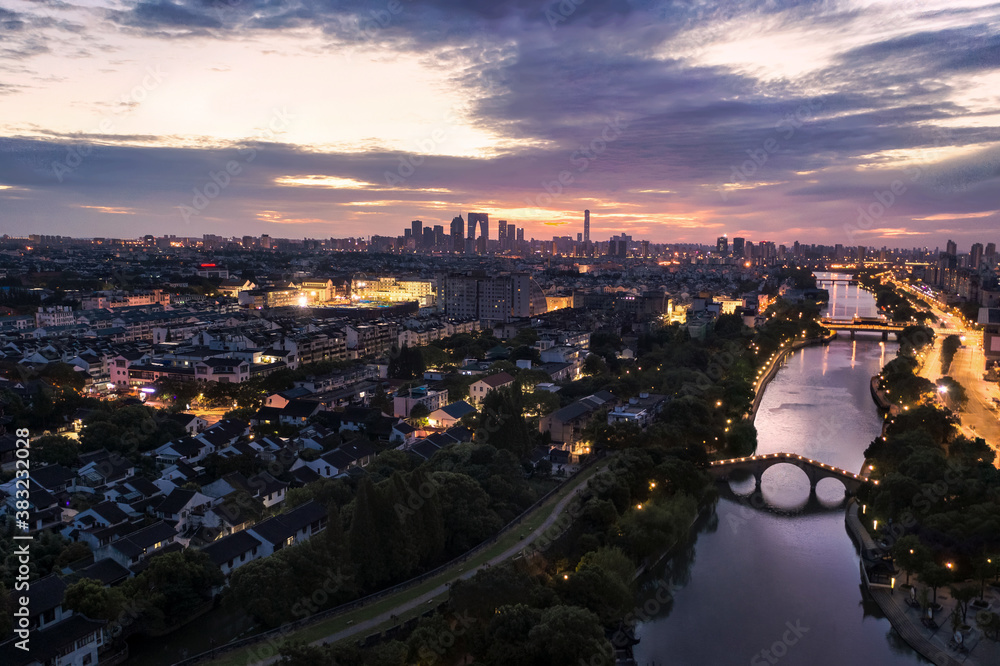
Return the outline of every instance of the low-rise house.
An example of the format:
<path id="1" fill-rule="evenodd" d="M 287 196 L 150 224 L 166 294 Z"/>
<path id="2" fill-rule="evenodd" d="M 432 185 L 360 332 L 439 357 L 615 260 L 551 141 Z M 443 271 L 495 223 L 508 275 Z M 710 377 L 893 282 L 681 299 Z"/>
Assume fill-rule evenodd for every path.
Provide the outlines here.
<path id="1" fill-rule="evenodd" d="M 205 514 L 212 504 L 212 498 L 199 492 L 182 488 L 176 488 L 151 507 L 152 513 L 158 518 L 169 523 L 179 532 L 184 533 L 190 525 L 197 526 L 201 524 Z"/>
<path id="2" fill-rule="evenodd" d="M 458 401 L 442 407 L 429 415 L 428 420 L 428 424 L 433 427 L 441 427 L 448 428 L 454 426 L 462 417 L 476 412 L 476 408 L 464 401 Z"/>
<path id="3" fill-rule="evenodd" d="M 223 537 L 209 544 L 202 549 L 215 564 L 219 566 L 222 572 L 227 578 L 236 569 L 245 564 L 258 558 L 261 553 L 262 541 L 247 531 L 240 531 Z"/>
<path id="4" fill-rule="evenodd" d="M 469 398 L 475 406 L 482 403 L 486 396 L 491 392 L 495 390 L 511 386 L 515 378 L 506 372 L 501 372 L 492 375 L 488 375 L 470 385 L 469 390 Z"/>
<path id="5" fill-rule="evenodd" d="M 612 394 L 605 391 L 600 391 L 594 394 L 572 403 L 540 418 L 539 423 L 539 432 L 550 432 L 553 447 L 578 454 L 587 452 L 587 445 L 581 441 L 583 429 L 599 408 L 613 408 L 617 401 Z"/>
<path id="6" fill-rule="evenodd" d="M 657 414 L 661 412 L 668 401 L 667 396 L 642 392 L 637 398 L 630 398 L 628 403 L 616 407 L 608 413 L 607 421 L 609 425 L 620 423 L 633 423 L 644 429 L 653 422 Z"/>
<path id="7" fill-rule="evenodd" d="M 96 549 L 94 555 L 96 559 L 107 557 L 130 569 L 151 555 L 173 543 L 177 535 L 177 531 L 171 525 L 164 521 L 159 521 L 148 526 L 138 529 L 105 546 Z"/>
<path id="8" fill-rule="evenodd" d="M 429 414 L 448 403 L 448 393 L 447 389 L 434 390 L 425 385 L 413 388 L 396 394 L 393 401 L 393 415 L 398 418 L 404 418 L 409 417 L 414 407 L 419 404 L 425 406 Z"/>
<path id="9" fill-rule="evenodd" d="M 311 500 L 286 513 L 269 518 L 245 530 L 261 542 L 261 556 L 268 556 L 284 547 L 307 540 L 324 529 L 328 518 L 326 510 L 320 503 Z"/>

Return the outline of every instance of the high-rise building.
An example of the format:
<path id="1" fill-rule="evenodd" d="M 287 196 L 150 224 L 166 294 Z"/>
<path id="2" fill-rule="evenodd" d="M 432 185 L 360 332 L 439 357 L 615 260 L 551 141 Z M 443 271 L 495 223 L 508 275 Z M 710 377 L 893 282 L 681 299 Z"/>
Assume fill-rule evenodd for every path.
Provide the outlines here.
<path id="1" fill-rule="evenodd" d="M 498 220 L 498 248 L 500 252 L 507 250 L 507 246 L 508 226 L 506 220 Z"/>
<path id="2" fill-rule="evenodd" d="M 415 220 L 411 222 L 411 236 L 417 241 L 418 247 L 423 233 L 423 225 L 421 220 Z"/>
<path id="3" fill-rule="evenodd" d="M 957 255 L 957 244 L 953 241 L 949 239 L 946 245 L 946 253 L 953 256 Z"/>
<path id="4" fill-rule="evenodd" d="M 984 257 L 984 261 L 989 269 L 994 269 L 997 263 L 996 243 L 988 243 L 985 248 Z"/>
<path id="5" fill-rule="evenodd" d="M 456 253 L 462 253 L 465 251 L 464 230 L 465 221 L 460 215 L 453 218 L 450 228 L 452 247 L 452 251 Z"/>
<path id="6" fill-rule="evenodd" d="M 467 238 L 467 247 L 481 254 L 486 254 L 488 250 L 489 232 L 488 214 L 469 212 L 467 220 L 468 231 Z M 477 225 L 479 228 L 479 232 L 477 236 L 476 229 Z"/>
<path id="7" fill-rule="evenodd" d="M 981 243 L 975 243 L 971 245 L 969 267 L 975 270 L 979 268 L 983 260 L 984 248 Z"/>
<path id="8" fill-rule="evenodd" d="M 445 238 L 444 229 L 443 225 L 434 225 L 433 230 L 433 244 L 435 248 L 444 248 L 444 239 Z"/>
<path id="9" fill-rule="evenodd" d="M 589 209 L 584 211 L 584 223 L 583 238 L 583 242 L 588 243 L 590 242 L 590 213 Z"/>
<path id="10" fill-rule="evenodd" d="M 450 276 L 445 280 L 443 303 L 448 316 L 463 319 L 473 318 L 491 322 L 506 322 L 516 318 L 530 317 L 546 312 L 546 298 L 540 287 L 526 274 L 487 276 L 482 274 Z"/>
<path id="11" fill-rule="evenodd" d="M 744 247 L 745 239 L 741 237 L 734 237 L 733 242 L 733 255 L 737 257 L 744 257 Z"/>
<path id="12" fill-rule="evenodd" d="M 716 252 L 721 256 L 728 256 L 729 252 L 729 248 L 728 239 L 725 235 L 717 239 Z"/>

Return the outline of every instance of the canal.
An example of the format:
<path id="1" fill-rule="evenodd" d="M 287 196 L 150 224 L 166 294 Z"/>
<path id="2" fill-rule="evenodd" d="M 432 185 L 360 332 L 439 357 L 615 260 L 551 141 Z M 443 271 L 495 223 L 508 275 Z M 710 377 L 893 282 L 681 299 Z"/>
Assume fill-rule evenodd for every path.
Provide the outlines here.
<path id="1" fill-rule="evenodd" d="M 760 494 L 753 494 L 754 479 L 729 481 L 713 514 L 699 521 L 696 539 L 645 577 L 638 601 L 655 614 L 637 627 L 636 662 L 641 666 L 715 666 L 769 664 L 820 666 L 844 664 L 898 666 L 927 663 L 899 638 L 861 587 L 857 550 L 844 525 L 844 486 L 832 479 L 821 480 L 813 497 L 804 471 L 790 465 L 777 465 L 764 472 Z M 791 355 L 766 389 L 755 422 L 758 432 L 758 453 L 793 452 L 852 471 L 860 471 L 867 446 L 880 432 L 881 420 L 869 393 L 869 379 L 896 353 L 896 343 L 859 334 L 853 342 L 845 336 L 825 346 L 808 347 Z M 840 283 L 832 288 L 827 314 L 834 317 L 875 316 L 876 309 L 873 297 L 858 287 Z M 654 589 L 664 584 L 672 588 L 672 599 L 666 604 L 651 603 Z"/>

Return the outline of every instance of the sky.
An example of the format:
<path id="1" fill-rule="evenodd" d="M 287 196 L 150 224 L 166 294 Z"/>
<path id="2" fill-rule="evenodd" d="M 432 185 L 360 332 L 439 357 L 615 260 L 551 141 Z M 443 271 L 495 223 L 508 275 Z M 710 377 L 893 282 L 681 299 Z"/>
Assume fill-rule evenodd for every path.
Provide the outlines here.
<path id="1" fill-rule="evenodd" d="M 362 0 L 0 0 L 0 233 L 130 237 L 148 234 L 337 238 L 397 235 L 415 218 L 432 227 L 474 210 L 525 228 L 529 239 L 582 233 L 583 209 L 591 210 L 591 238 L 599 241 L 622 232 L 651 241 L 709 243 L 722 234 L 760 241 L 938 248 L 1000 239 L 1000 3 L 963 0 L 699 1 L 630 0 Z"/>

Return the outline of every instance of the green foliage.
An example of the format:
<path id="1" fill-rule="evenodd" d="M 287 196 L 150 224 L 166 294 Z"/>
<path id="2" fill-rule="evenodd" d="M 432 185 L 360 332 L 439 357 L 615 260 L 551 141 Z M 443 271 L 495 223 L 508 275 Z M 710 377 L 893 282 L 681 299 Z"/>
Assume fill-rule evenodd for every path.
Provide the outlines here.
<path id="1" fill-rule="evenodd" d="M 399 379 L 407 379 L 420 378 L 426 368 L 423 356 L 419 348 L 411 348 L 404 344 L 403 347 L 391 354 L 387 372 L 389 377 Z"/>
<path id="2" fill-rule="evenodd" d="M 211 599 L 212 589 L 223 584 L 224 578 L 219 569 L 204 552 L 196 549 L 186 549 L 179 552 L 166 553 L 150 559 L 148 568 L 122 585 L 123 592 L 126 596 L 143 604 L 143 620 L 147 628 L 155 631 L 182 624 L 201 606 Z"/>
<path id="3" fill-rule="evenodd" d="M 946 337 L 941 344 L 941 352 L 940 356 L 941 362 L 941 374 L 947 374 L 955 355 L 962 344 L 959 336 L 954 334 Z"/>
<path id="4" fill-rule="evenodd" d="M 78 465 L 78 459 L 80 451 L 80 446 L 76 441 L 63 436 L 45 435 L 32 442 L 32 456 L 34 461 L 43 464 L 59 464 L 69 467 L 74 467 Z"/>
<path id="5" fill-rule="evenodd" d="M 99 580 L 84 578 L 67 587 L 63 602 L 64 607 L 93 619 L 100 620 L 114 621 L 119 617 L 125 604 L 125 597 L 120 587 L 105 588 Z"/>

